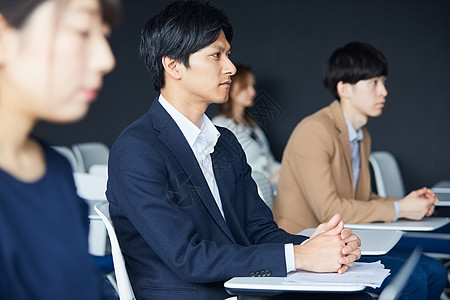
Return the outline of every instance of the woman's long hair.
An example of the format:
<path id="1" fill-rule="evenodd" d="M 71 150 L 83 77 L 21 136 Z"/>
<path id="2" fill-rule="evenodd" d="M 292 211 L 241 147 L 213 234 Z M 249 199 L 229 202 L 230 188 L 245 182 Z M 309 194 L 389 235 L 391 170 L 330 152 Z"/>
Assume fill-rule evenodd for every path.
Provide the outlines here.
<path id="1" fill-rule="evenodd" d="M 237 69 L 236 73 L 232 77 L 232 82 L 230 88 L 230 97 L 228 101 L 224 103 L 219 105 L 219 109 L 218 115 L 222 115 L 230 119 L 233 119 L 232 110 L 233 100 L 231 97 L 231 90 L 234 88 L 238 88 L 234 85 L 238 84 L 239 89 L 241 90 L 247 87 L 249 75 L 253 75 L 252 71 L 250 66 L 244 65 L 236 65 L 236 69 Z M 248 110 L 248 108 L 246 108 L 242 117 L 243 120 L 250 126 L 254 128 L 258 125 L 255 120 L 251 115 Z M 235 120 L 234 121 L 235 123 L 239 123 Z"/>

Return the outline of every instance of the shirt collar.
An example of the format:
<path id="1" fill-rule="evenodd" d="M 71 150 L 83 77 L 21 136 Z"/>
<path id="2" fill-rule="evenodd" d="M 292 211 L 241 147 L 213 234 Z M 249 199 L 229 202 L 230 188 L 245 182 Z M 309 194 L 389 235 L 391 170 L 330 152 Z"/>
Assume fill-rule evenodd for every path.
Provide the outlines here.
<path id="1" fill-rule="evenodd" d="M 191 148 L 200 133 L 201 129 L 200 129 L 192 122 L 180 112 L 172 105 L 160 94 L 159 99 L 158 99 L 160 103 L 163 107 L 169 114 L 176 123 L 182 132 L 185 137 Z"/>
<path id="2" fill-rule="evenodd" d="M 169 114 L 176 123 L 182 132 L 191 148 L 198 154 L 202 153 L 209 154 L 214 151 L 214 147 L 220 135 L 219 131 L 217 129 L 208 117 L 204 114 L 201 121 L 201 126 L 199 128 L 172 105 L 160 94 L 158 101 Z"/>
<path id="3" fill-rule="evenodd" d="M 198 154 L 202 153 L 205 155 L 210 154 L 214 152 L 214 148 L 217 142 L 220 135 L 219 131 L 217 129 L 211 121 L 206 115 L 203 115 L 201 124 L 200 133 L 195 141 L 193 146 Z"/>
<path id="4" fill-rule="evenodd" d="M 363 138 L 363 133 L 362 129 L 360 129 L 356 131 L 348 118 L 345 113 L 343 113 L 344 115 L 345 121 L 347 126 L 349 137 L 350 142 L 359 141 L 361 141 Z"/>

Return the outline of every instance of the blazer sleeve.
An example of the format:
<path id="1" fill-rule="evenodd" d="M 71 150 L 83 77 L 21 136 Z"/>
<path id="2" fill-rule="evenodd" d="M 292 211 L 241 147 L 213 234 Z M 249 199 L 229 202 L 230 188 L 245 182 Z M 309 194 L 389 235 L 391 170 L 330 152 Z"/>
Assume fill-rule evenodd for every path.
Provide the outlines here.
<path id="1" fill-rule="evenodd" d="M 298 126 L 294 132 L 286 153 L 283 164 L 289 166 L 300 191 L 319 222 L 326 222 L 336 213 L 340 213 L 345 223 L 361 223 L 377 221 L 393 221 L 394 214 L 393 198 L 377 198 L 371 201 L 367 199 L 354 199 L 348 196 L 341 195 L 338 191 L 338 185 L 342 185 L 341 177 L 348 176 L 343 173 L 344 165 L 344 157 L 336 157 L 343 154 L 337 151 L 335 142 L 337 137 L 333 136 L 329 129 L 319 121 L 310 119 Z M 339 176 L 336 170 L 342 171 Z M 372 198 L 378 195 L 372 194 Z"/>
<path id="2" fill-rule="evenodd" d="M 192 191 L 187 193 L 179 189 L 172 179 L 177 177 L 167 166 L 173 158 L 166 147 L 155 146 L 158 142 L 157 137 L 149 141 L 147 137 L 137 138 L 130 134 L 119 139 L 112 148 L 109 161 L 108 199 L 118 206 L 123 216 L 118 216 L 116 226 L 120 224 L 120 218 L 126 217 L 132 224 L 136 232 L 122 232 L 122 238 L 131 244 L 135 238 L 142 238 L 165 265 L 172 270 L 186 281 L 199 283 L 223 281 L 235 276 L 250 276 L 251 272 L 270 269 L 272 276 L 286 276 L 286 269 L 284 251 L 284 245 L 280 243 L 259 244 L 247 246 L 202 238 L 198 231 L 198 222 L 202 222 L 202 215 L 195 219 L 188 214 L 186 210 L 196 210 L 195 205 L 182 207 L 169 200 L 174 198 L 183 200 L 185 196 L 196 192 Z M 206 221 L 203 225 L 204 230 L 213 225 Z M 146 257 L 146 253 L 141 253 L 142 257 Z M 146 251 L 140 248 L 139 252 Z"/>

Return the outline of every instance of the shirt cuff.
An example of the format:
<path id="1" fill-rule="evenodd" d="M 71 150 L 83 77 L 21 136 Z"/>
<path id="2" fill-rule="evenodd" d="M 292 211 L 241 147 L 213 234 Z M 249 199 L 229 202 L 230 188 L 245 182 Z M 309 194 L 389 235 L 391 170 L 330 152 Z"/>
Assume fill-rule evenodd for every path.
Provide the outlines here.
<path id="1" fill-rule="evenodd" d="M 395 215 L 393 222 L 394 220 L 394 222 L 398 220 L 399 212 L 399 201 L 394 201 Z"/>
<path id="2" fill-rule="evenodd" d="M 297 270 L 295 268 L 295 260 L 293 244 L 291 243 L 283 245 L 285 246 L 285 251 L 286 269 L 287 273 Z"/>

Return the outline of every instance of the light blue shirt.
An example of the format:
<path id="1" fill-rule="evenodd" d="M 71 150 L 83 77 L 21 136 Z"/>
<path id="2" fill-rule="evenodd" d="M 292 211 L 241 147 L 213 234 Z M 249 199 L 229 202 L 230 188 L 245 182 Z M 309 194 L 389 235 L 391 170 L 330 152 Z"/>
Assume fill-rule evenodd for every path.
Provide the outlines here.
<path id="1" fill-rule="evenodd" d="M 360 149 L 360 142 L 363 138 L 363 133 L 362 129 L 356 130 L 355 129 L 344 112 L 345 123 L 346 121 L 347 126 L 352 156 L 352 160 L 353 188 L 356 190 L 357 183 L 359 178 L 361 160 Z"/>
<path id="2" fill-rule="evenodd" d="M 353 182 L 353 188 L 356 190 L 357 183 L 359 178 L 361 159 L 359 142 L 363 139 L 363 133 L 362 128 L 356 131 L 344 112 L 344 116 L 348 131 L 349 138 L 351 151 L 352 155 L 352 160 Z M 399 213 L 399 202 L 394 200 L 394 205 L 395 213 L 394 222 L 397 221 Z"/>

